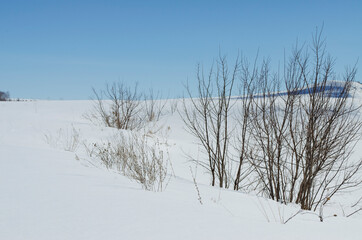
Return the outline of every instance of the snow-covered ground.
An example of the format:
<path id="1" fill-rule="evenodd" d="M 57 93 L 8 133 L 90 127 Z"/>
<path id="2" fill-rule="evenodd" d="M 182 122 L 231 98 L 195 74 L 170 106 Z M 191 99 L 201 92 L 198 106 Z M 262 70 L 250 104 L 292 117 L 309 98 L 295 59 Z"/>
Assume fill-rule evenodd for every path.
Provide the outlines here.
<path id="1" fill-rule="evenodd" d="M 116 130 L 95 125 L 83 116 L 91 110 L 92 101 L 31 101 L 27 102 L 0 102 L 0 238 L 5 240 L 22 239 L 46 240 L 55 239 L 103 239 L 276 239 L 362 239 L 362 211 L 350 217 L 344 217 L 354 210 L 350 206 L 362 196 L 362 189 L 338 196 L 325 208 L 325 221 L 321 224 L 317 215 L 311 212 L 304 212 L 297 215 L 286 224 L 281 224 L 299 211 L 298 206 L 290 205 L 286 206 L 254 195 L 209 186 L 209 178 L 202 168 L 195 169 L 195 165 L 188 161 L 187 155 L 193 155 L 196 159 L 199 151 L 195 139 L 184 130 L 182 121 L 178 113 L 169 113 L 162 117 L 159 124 L 164 128 L 152 137 L 166 139 L 174 173 L 166 189 L 162 192 L 145 191 L 139 184 L 111 170 L 107 169 L 86 154 L 84 145 L 109 138 Z M 65 151 L 65 145 L 71 140 L 73 127 L 79 134 L 79 145 L 74 151 Z M 189 166 L 193 169 L 203 204 L 200 204 Z M 356 147 L 354 158 L 362 157 L 362 141 Z"/>

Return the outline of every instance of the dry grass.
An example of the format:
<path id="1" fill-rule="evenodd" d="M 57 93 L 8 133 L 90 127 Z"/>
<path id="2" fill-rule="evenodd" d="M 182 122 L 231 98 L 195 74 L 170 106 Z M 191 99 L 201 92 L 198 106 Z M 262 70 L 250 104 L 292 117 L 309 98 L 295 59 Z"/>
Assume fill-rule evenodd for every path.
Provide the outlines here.
<path id="1" fill-rule="evenodd" d="M 169 178 L 167 177 L 169 168 L 171 166 L 167 151 L 164 151 L 163 146 L 158 140 L 148 138 L 146 135 L 138 136 L 135 133 L 127 135 L 121 131 L 118 136 L 107 142 L 99 144 L 93 144 L 90 154 L 93 157 L 100 160 L 108 169 L 115 169 L 123 175 L 141 184 L 145 190 L 156 191 L 163 191 L 167 186 Z"/>
<path id="2" fill-rule="evenodd" d="M 44 134 L 44 138 L 46 142 L 47 143 L 51 146 L 55 148 L 59 148 L 65 150 L 65 151 L 74 152 L 79 148 L 80 142 L 80 131 L 76 129 L 75 129 L 73 125 L 70 129 L 68 128 L 64 129 L 60 128 L 56 133 L 57 134 L 52 134 L 50 133 Z"/>

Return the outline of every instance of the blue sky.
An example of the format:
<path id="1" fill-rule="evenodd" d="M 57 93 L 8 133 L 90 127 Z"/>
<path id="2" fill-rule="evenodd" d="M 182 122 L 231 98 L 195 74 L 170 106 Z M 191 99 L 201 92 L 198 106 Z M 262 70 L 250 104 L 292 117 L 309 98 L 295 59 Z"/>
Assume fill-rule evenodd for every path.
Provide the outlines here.
<path id="1" fill-rule="evenodd" d="M 362 53 L 362 1 L 213 1 L 90 1 L 35 1 L 0 0 L 0 90 L 9 91 L 12 97 L 44 99 L 88 99 L 92 94 L 91 88 L 103 89 L 105 82 L 123 81 L 131 86 L 135 81 L 145 90 L 152 88 L 165 96 L 174 97 L 181 96 L 184 90 L 182 83 L 194 80 L 196 63 L 202 63 L 207 67 L 220 51 L 232 59 L 239 50 L 246 57 L 253 58 L 259 49 L 259 56 L 270 57 L 275 65 L 283 59 L 284 50 L 288 51 L 295 44 L 297 37 L 300 42 L 309 41 L 316 26 L 321 26 L 324 22 L 324 35 L 327 39 L 327 49 L 336 60 L 336 72 L 343 72 L 345 66 L 355 64 Z M 356 79 L 362 81 L 362 60 L 356 65 L 359 69 Z"/>

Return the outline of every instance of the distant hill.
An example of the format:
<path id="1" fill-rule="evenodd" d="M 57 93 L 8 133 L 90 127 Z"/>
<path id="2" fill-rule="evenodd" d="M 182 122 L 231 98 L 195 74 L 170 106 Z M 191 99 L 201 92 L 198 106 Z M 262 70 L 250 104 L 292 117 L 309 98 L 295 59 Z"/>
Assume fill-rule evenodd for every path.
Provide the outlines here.
<path id="1" fill-rule="evenodd" d="M 335 98 L 340 97 L 342 92 L 344 88 L 344 83 L 343 81 L 331 80 L 332 81 L 328 81 L 326 86 L 318 86 L 316 87 L 316 91 L 317 93 L 321 92 L 325 92 L 330 95 L 330 96 Z M 352 82 L 352 84 L 350 92 L 347 97 L 358 96 L 362 96 L 362 84 L 359 82 Z M 304 88 L 293 91 L 290 93 L 297 95 L 305 95 L 314 90 L 314 87 L 310 87 L 308 88 Z M 289 95 L 287 91 L 280 91 L 282 92 L 274 93 L 272 93 L 268 96 L 272 97 Z M 254 98 L 258 98 L 263 96 L 262 95 L 255 94 Z M 245 98 L 243 97 L 237 97 L 240 98 Z"/>

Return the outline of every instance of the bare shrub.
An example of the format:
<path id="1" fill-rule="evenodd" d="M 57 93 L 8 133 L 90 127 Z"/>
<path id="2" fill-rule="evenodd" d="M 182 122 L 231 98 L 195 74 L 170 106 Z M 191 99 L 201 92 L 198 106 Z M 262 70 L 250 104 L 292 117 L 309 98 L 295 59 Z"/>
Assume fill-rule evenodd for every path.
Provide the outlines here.
<path id="1" fill-rule="evenodd" d="M 191 175 L 193 180 L 194 186 L 198 196 L 198 201 L 199 201 L 201 205 L 203 205 L 201 196 L 198 185 L 196 181 L 196 174 L 195 172 L 195 176 L 192 170 L 191 166 L 189 167 Z"/>
<path id="2" fill-rule="evenodd" d="M 131 155 L 130 153 L 131 160 L 127 160 L 127 167 L 126 176 L 130 177 L 138 182 L 147 190 L 161 191 L 168 185 L 165 181 L 167 176 L 168 164 L 169 159 L 165 159 L 165 153 L 161 150 L 159 141 L 153 144 L 155 145 L 149 146 L 147 143 L 147 138 L 144 137 L 133 142 L 131 146 Z"/>
<path id="3" fill-rule="evenodd" d="M 179 99 L 173 99 L 168 101 L 170 101 L 170 110 L 171 114 L 173 114 L 178 111 L 178 105 Z"/>
<path id="4" fill-rule="evenodd" d="M 80 142 L 80 131 L 76 129 L 75 129 L 73 125 L 71 129 L 64 129 L 60 128 L 56 133 L 55 135 L 48 133 L 49 134 L 44 134 L 45 141 L 50 145 L 55 148 L 60 148 L 66 151 L 73 152 L 74 152 L 79 148 Z"/>
<path id="5" fill-rule="evenodd" d="M 167 104 L 167 100 L 162 100 L 160 93 L 154 94 L 153 90 L 149 90 L 149 94 L 142 94 L 138 92 L 137 83 L 133 89 L 129 88 L 123 83 L 114 83 L 110 86 L 106 85 L 106 91 L 97 91 L 93 89 L 94 96 L 95 96 L 93 112 L 84 115 L 84 117 L 93 122 L 97 123 L 101 123 L 108 127 L 127 130 L 139 130 L 148 124 L 157 122 L 165 112 L 164 108 Z M 159 127 L 150 125 L 149 128 L 154 128 L 152 132 L 157 132 Z"/>
<path id="6" fill-rule="evenodd" d="M 216 64 L 216 70 L 212 67 L 206 77 L 203 70 L 198 67 L 197 74 L 198 89 L 197 98 L 193 98 L 190 88 L 186 86 L 187 91 L 190 99 L 183 101 L 183 110 L 180 114 L 188 130 L 196 137 L 203 147 L 207 155 L 208 160 L 206 163 L 200 162 L 211 174 L 211 186 L 217 185 L 226 188 L 233 186 L 234 190 L 239 190 L 249 185 L 245 180 L 251 173 L 252 168 L 248 164 L 248 153 L 250 150 L 250 136 L 249 132 L 250 116 L 250 110 L 253 99 L 254 88 L 253 83 L 256 77 L 256 68 L 250 71 L 248 62 L 244 59 L 237 58 L 230 71 L 226 58 L 220 56 Z M 238 82 L 239 86 L 239 94 L 243 97 L 233 98 L 232 96 L 235 86 Z M 232 120 L 238 124 L 231 124 Z"/>
<path id="7" fill-rule="evenodd" d="M 149 94 L 145 96 L 144 107 L 145 119 L 149 122 L 159 121 L 160 117 L 164 114 L 164 109 L 167 103 L 167 100 L 163 100 L 160 98 L 162 98 L 160 94 L 159 93 L 155 94 L 154 93 L 152 89 L 149 89 Z"/>
<path id="8" fill-rule="evenodd" d="M 289 103 L 293 103 L 293 98 L 298 95 L 288 94 L 284 102 L 275 93 L 279 91 L 276 76 L 270 76 L 269 63 L 265 60 L 257 73 L 258 95 L 253 98 L 253 103 L 250 110 L 251 119 L 250 124 L 250 133 L 253 138 L 253 147 L 249 154 L 249 160 L 254 169 L 257 178 L 256 182 L 260 187 L 262 192 L 268 197 L 274 200 L 282 202 L 290 202 L 286 199 L 290 196 L 285 192 L 287 184 L 291 183 L 290 187 L 293 189 L 294 171 L 291 172 L 292 177 L 287 179 L 289 172 L 289 166 L 287 166 L 289 155 L 286 151 L 288 128 L 288 124 L 290 109 Z M 293 157 L 289 160 L 293 161 Z"/>
<path id="9" fill-rule="evenodd" d="M 248 157 L 257 175 L 256 184 L 261 191 L 270 198 L 282 202 L 294 202 L 300 204 L 302 209 L 315 210 L 325 204 L 338 192 L 359 185 L 361 181 L 358 176 L 362 166 L 362 161 L 352 161 L 350 157 L 356 143 L 360 138 L 360 130 L 362 126 L 359 116 L 359 107 L 353 101 L 353 94 L 350 90 L 356 74 L 355 67 L 345 72 L 343 81 L 337 82 L 333 81 L 333 59 L 328 56 L 325 51 L 325 44 L 321 37 L 321 32 L 316 32 L 313 38 L 312 55 L 300 48 L 296 48 L 285 67 L 282 80 L 279 75 L 270 73 L 268 62 L 264 62 L 258 73 L 258 79 L 259 95 L 253 98 L 253 102 L 251 110 L 252 119 L 250 132 L 254 140 L 254 146 Z M 278 94 L 282 83 L 286 90 L 286 94 Z"/>
<path id="10" fill-rule="evenodd" d="M 65 151 L 75 152 L 79 147 L 80 141 L 80 131 L 75 129 L 73 126 L 72 129 L 66 131 L 64 136 L 63 147 Z"/>
<path id="11" fill-rule="evenodd" d="M 90 147 L 92 148 L 88 148 L 88 153 L 90 157 L 94 157 L 100 160 L 104 165 L 107 169 L 111 169 L 115 167 L 116 169 L 124 174 L 125 165 L 125 160 L 127 156 L 125 152 L 125 145 L 120 142 L 116 141 L 116 144 L 114 144 L 115 140 L 111 142 L 95 143 Z"/>
<path id="12" fill-rule="evenodd" d="M 185 86 L 190 99 L 183 101 L 183 110 L 180 114 L 187 128 L 199 141 L 206 153 L 207 161 L 201 163 L 211 174 L 211 185 L 228 188 L 233 182 L 235 191 L 248 185 L 262 195 L 282 203 L 298 203 L 302 209 L 317 211 L 318 207 L 323 213 L 323 207 L 337 193 L 356 187 L 362 183 L 360 177 L 362 161 L 350 158 L 354 148 L 361 135 L 362 122 L 360 118 L 360 105 L 354 101 L 354 93 L 352 89 L 356 74 L 356 67 L 347 69 L 341 81 L 335 81 L 334 67 L 334 59 L 327 55 L 324 41 L 321 36 L 321 31 L 316 30 L 311 46 L 294 49 L 290 58 L 285 61 L 283 73 L 270 71 L 270 60 L 263 60 L 260 65 L 255 61 L 254 66 L 250 67 L 246 60 L 236 62 L 230 73 L 225 58 L 220 57 L 215 67 L 206 76 L 200 66 L 197 71 L 197 97 L 193 97 L 189 86 Z M 232 102 L 231 95 L 235 81 L 241 79 L 241 96 L 236 103 Z M 230 139 L 237 138 L 235 146 L 238 152 L 238 160 L 233 154 Z M 237 126 L 230 126 L 230 120 L 233 116 L 237 121 Z"/>
<path id="13" fill-rule="evenodd" d="M 220 187 L 228 188 L 232 180 L 230 171 L 231 159 L 228 151 L 229 147 L 232 129 L 229 125 L 231 104 L 231 96 L 239 69 L 239 60 L 237 60 L 231 70 L 229 71 L 227 62 L 225 57 L 220 56 L 216 64 L 216 71 L 212 67 L 206 77 L 203 71 L 198 65 L 197 74 L 197 81 L 198 85 L 197 98 L 193 97 L 190 87 L 187 84 L 186 88 L 190 103 L 183 99 L 183 110 L 180 115 L 190 133 L 196 137 L 206 151 L 208 160 L 203 166 L 210 172 L 212 186 L 218 185 Z"/>
<path id="14" fill-rule="evenodd" d="M 248 163 L 248 155 L 252 148 L 251 135 L 249 132 L 251 123 L 251 110 L 253 102 L 255 87 L 255 83 L 257 76 L 257 71 L 255 62 L 252 69 L 250 69 L 250 65 L 245 58 L 240 65 L 241 66 L 240 77 L 239 95 L 241 96 L 236 104 L 237 111 L 236 118 L 236 129 L 235 134 L 236 142 L 235 147 L 238 153 L 238 159 L 234 162 L 236 162 L 236 173 L 234 179 L 234 190 L 238 190 L 241 188 L 245 189 L 247 185 L 251 184 L 245 182 L 244 180 L 252 173 L 252 169 Z M 241 184 L 243 181 L 246 185 L 242 185 Z"/>
<path id="15" fill-rule="evenodd" d="M 350 208 L 351 208 L 349 213 L 346 213 L 348 214 L 344 216 L 349 217 L 350 217 L 361 211 L 362 211 L 362 196 L 360 199 L 353 204 L 352 204 Z"/>
<path id="16" fill-rule="evenodd" d="M 289 211 L 293 208 L 291 208 L 286 213 L 286 209 L 285 205 L 282 204 L 277 202 L 271 202 L 266 199 L 259 199 L 259 196 L 257 199 L 258 204 L 257 206 L 259 210 L 265 218 L 267 222 L 272 222 L 272 221 L 281 223 L 282 224 L 286 224 L 301 213 L 304 211 L 300 209 L 298 209 L 294 211 Z"/>
<path id="17" fill-rule="evenodd" d="M 118 82 L 120 83 L 113 83 L 110 87 L 107 83 L 106 90 L 97 92 L 94 88 L 93 90 L 94 96 L 95 94 L 94 112 L 86 117 L 91 120 L 98 119 L 104 124 L 108 127 L 113 127 L 119 129 L 140 129 L 144 122 L 139 114 L 140 110 L 140 104 L 141 96 L 138 92 L 137 83 L 133 89 L 129 88 L 124 83 Z M 104 97 L 111 102 L 103 100 Z"/>
<path id="18" fill-rule="evenodd" d="M 93 144 L 92 156 L 100 160 L 108 169 L 116 168 L 120 173 L 141 184 L 145 190 L 162 191 L 167 187 L 168 168 L 170 167 L 170 162 L 168 154 L 162 149 L 161 143 L 157 140 L 152 139 L 150 142 L 144 134 L 140 137 L 134 134 L 127 136 L 121 132 L 119 136 L 111 141 L 99 144 Z"/>

